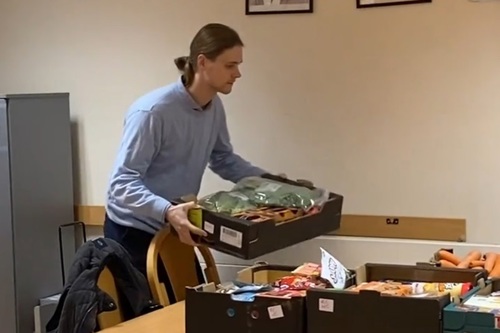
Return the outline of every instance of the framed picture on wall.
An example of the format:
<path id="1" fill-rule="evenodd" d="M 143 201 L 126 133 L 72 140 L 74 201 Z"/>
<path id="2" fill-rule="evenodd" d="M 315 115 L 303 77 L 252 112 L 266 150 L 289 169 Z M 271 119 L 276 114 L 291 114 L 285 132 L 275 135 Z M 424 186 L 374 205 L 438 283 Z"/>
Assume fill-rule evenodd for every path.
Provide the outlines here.
<path id="1" fill-rule="evenodd" d="M 313 0 L 245 0 L 245 11 L 247 15 L 266 14 L 275 14 L 298 13 L 313 13 Z"/>
<path id="2" fill-rule="evenodd" d="M 431 0 L 356 0 L 356 7 L 358 8 L 379 7 L 384 6 L 405 5 L 415 4 L 426 3 L 430 3 L 433 1 Z"/>

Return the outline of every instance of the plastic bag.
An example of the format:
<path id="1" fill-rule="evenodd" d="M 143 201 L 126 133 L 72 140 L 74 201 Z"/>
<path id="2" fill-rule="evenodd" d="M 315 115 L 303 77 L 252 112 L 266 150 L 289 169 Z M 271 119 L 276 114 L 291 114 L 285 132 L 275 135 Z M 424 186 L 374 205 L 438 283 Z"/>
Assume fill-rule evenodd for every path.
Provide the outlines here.
<path id="1" fill-rule="evenodd" d="M 273 207 L 296 208 L 304 210 L 306 212 L 315 207 L 320 207 L 329 199 L 329 193 L 323 189 L 310 189 L 306 187 L 297 185 L 293 185 L 261 177 L 247 177 L 237 182 L 231 191 L 220 191 L 202 198 L 198 203 L 202 206 L 209 210 L 222 213 L 235 214 L 245 211 L 262 207 Z"/>
<path id="2" fill-rule="evenodd" d="M 245 211 L 257 208 L 255 205 L 251 203 L 248 197 L 241 193 L 236 192 L 219 191 L 201 198 L 198 202 L 198 204 L 208 210 L 219 213 L 223 213 L 227 214 L 232 215 Z"/>
<path id="3" fill-rule="evenodd" d="M 269 179 L 258 177 L 248 177 L 243 179 L 234 186 L 232 191 L 240 193 L 249 198 L 250 202 L 257 206 L 272 206 L 292 208 L 300 208 L 307 212 L 314 207 L 320 207 L 329 199 L 329 193 L 323 189 L 310 189 L 306 187 L 298 185 L 293 185 Z"/>

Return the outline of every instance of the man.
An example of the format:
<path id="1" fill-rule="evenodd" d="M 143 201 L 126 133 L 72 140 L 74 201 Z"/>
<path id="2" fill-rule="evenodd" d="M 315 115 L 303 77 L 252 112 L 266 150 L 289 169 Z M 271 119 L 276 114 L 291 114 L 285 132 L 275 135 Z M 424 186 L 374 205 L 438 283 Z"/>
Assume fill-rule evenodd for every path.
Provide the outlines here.
<path id="1" fill-rule="evenodd" d="M 181 241 L 190 245 L 196 245 L 190 234 L 206 236 L 205 232 L 191 224 L 187 218 L 187 212 L 195 203 L 174 205 L 169 201 L 185 195 L 198 194 L 203 175 L 207 166 L 225 180 L 236 182 L 245 177 L 263 175 L 266 171 L 251 164 L 233 151 L 228 132 L 224 108 L 218 93 L 229 94 L 235 82 L 241 75 L 238 67 L 242 61 L 243 42 L 234 30 L 222 24 L 208 24 L 198 31 L 191 43 L 189 56 L 175 59 L 175 63 L 182 74 L 177 82 L 150 92 L 136 100 L 131 106 L 126 116 L 122 141 L 111 176 L 107 197 L 104 236 L 114 239 L 124 246 L 139 269 L 146 275 L 146 257 L 150 242 L 156 232 L 168 224 L 176 230 Z"/>

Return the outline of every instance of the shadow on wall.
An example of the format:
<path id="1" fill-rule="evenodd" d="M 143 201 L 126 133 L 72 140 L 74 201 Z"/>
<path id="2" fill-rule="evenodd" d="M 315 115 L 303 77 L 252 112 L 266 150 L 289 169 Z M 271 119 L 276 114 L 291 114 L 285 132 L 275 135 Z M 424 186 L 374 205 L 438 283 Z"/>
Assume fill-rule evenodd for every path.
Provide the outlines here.
<path id="1" fill-rule="evenodd" d="M 81 204 L 81 164 L 82 162 L 80 158 L 80 148 L 79 146 L 80 142 L 79 138 L 80 130 L 78 122 L 76 119 L 71 119 L 71 133 L 72 149 L 73 171 L 73 180 L 74 196 L 74 200 L 75 204 Z"/>
<path id="2" fill-rule="evenodd" d="M 72 266 L 77 249 L 89 238 L 87 227 L 82 223 L 72 223 L 77 221 L 73 217 L 73 221 L 68 221 L 68 223 L 59 227 L 59 232 L 60 242 L 59 246 L 62 274 L 63 280 L 66 280 L 71 266 Z M 81 167 L 79 143 L 80 133 L 78 122 L 73 118 L 70 125 L 71 127 L 71 134 L 72 158 L 73 196 L 74 204 L 77 205 L 81 202 Z"/>
<path id="3" fill-rule="evenodd" d="M 81 126 L 76 119 L 71 119 L 71 133 L 72 149 L 73 171 L 74 199 L 75 205 L 80 205 L 82 202 L 82 188 L 81 190 L 82 168 L 83 162 L 80 155 L 80 150 Z M 102 226 L 91 226 L 87 225 L 85 227 L 86 237 L 88 241 L 103 236 L 103 230 Z M 80 228 L 76 228 L 72 230 L 75 234 L 75 244 L 77 249 L 81 244 L 82 236 Z"/>

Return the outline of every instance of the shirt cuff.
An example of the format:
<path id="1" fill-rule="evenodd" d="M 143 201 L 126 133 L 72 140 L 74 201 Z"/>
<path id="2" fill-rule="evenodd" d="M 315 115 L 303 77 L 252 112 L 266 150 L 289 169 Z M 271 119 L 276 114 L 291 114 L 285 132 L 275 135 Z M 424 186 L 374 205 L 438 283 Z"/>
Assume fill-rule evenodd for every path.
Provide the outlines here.
<path id="1" fill-rule="evenodd" d="M 153 216 L 159 221 L 163 223 L 167 223 L 166 216 L 167 211 L 172 205 L 172 203 L 165 199 L 160 197 L 159 196 L 155 202 L 154 201 L 153 208 Z"/>

